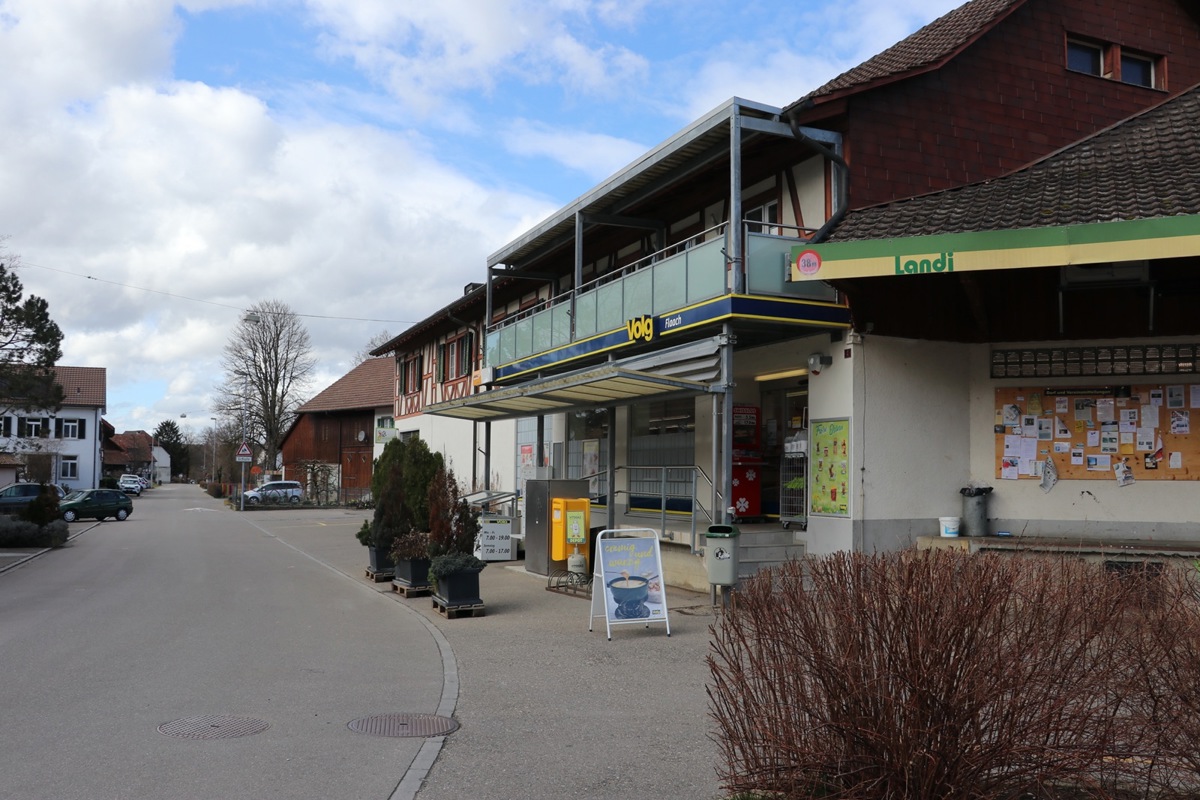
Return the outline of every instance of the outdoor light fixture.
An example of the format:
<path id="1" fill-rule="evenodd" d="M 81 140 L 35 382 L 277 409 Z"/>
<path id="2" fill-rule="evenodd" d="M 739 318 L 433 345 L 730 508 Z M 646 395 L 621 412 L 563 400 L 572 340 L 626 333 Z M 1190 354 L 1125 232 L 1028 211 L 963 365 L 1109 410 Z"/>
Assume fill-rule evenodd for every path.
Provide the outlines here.
<path id="1" fill-rule="evenodd" d="M 807 375 L 809 371 L 807 368 L 798 368 L 788 370 L 755 375 L 755 381 L 762 382 L 778 380 L 797 377 L 803 377 Z"/>
<path id="2" fill-rule="evenodd" d="M 808 367 L 811 374 L 816 375 L 820 373 L 821 369 L 831 365 L 833 361 L 832 356 L 820 353 L 813 353 L 808 358 Z"/>

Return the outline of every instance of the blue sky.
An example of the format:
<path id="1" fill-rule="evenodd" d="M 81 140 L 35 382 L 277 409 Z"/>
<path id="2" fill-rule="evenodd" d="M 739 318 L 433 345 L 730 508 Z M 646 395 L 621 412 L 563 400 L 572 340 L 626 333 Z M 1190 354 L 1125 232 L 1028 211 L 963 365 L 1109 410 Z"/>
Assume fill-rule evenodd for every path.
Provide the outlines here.
<path id="1" fill-rule="evenodd" d="M 0 49 L 14 68 L 0 74 L 0 250 L 15 259 L 27 292 L 42 296 L 65 333 L 63 364 L 108 367 L 108 419 L 120 430 L 149 429 L 170 418 L 199 434 L 211 415 L 222 351 L 243 309 L 263 300 L 282 300 L 298 313 L 310 332 L 318 365 L 309 393 L 318 392 L 353 366 L 353 355 L 384 329 L 394 334 L 452 300 L 468 282 L 483 280 L 486 255 L 733 95 L 781 107 L 956 6 L 955 0 L 864 0 L 788 3 L 757 0 L 200 0 L 0 0 Z"/>

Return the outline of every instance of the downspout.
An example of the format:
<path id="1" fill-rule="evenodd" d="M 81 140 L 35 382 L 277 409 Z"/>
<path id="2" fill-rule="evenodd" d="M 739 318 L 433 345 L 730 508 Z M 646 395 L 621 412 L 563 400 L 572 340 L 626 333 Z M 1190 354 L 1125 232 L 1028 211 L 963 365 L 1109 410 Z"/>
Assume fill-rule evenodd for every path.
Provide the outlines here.
<path id="1" fill-rule="evenodd" d="M 733 294 L 741 294 L 744 286 L 744 270 L 742 224 L 742 166 L 740 149 L 742 128 L 739 105 L 734 104 L 730 119 L 730 203 L 729 224 L 727 234 L 727 261 L 733 272 L 730 289 Z"/>
<path id="2" fill-rule="evenodd" d="M 811 243 L 820 243 L 844 217 L 848 209 L 849 175 L 849 166 L 840 153 L 804 134 L 794 117 L 789 115 L 787 121 L 795 138 L 800 142 L 833 164 L 834 168 L 834 210 L 831 216 L 813 235 L 810 240 Z"/>

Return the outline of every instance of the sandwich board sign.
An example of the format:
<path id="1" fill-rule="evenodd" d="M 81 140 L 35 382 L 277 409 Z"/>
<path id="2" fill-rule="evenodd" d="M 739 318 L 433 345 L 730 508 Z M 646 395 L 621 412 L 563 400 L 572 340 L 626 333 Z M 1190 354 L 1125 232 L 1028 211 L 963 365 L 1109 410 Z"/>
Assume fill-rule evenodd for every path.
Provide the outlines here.
<path id="1" fill-rule="evenodd" d="M 653 529 L 602 530 L 597 536 L 590 608 L 589 631 L 593 630 L 594 619 L 601 616 L 605 617 L 607 636 L 611 641 L 613 625 L 664 623 L 669 637 L 670 630 L 659 540 Z"/>

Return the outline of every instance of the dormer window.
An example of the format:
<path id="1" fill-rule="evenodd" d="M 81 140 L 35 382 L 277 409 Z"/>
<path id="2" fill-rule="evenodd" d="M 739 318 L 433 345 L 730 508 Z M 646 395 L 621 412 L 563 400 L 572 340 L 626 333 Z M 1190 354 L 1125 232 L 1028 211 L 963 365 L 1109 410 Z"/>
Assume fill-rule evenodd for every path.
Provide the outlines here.
<path id="1" fill-rule="evenodd" d="M 1116 43 L 1095 41 L 1081 38 L 1068 38 L 1066 42 L 1066 66 L 1068 71 L 1086 74 L 1119 81 L 1126 84 L 1155 89 L 1165 89 L 1165 58 L 1128 49 Z"/>

